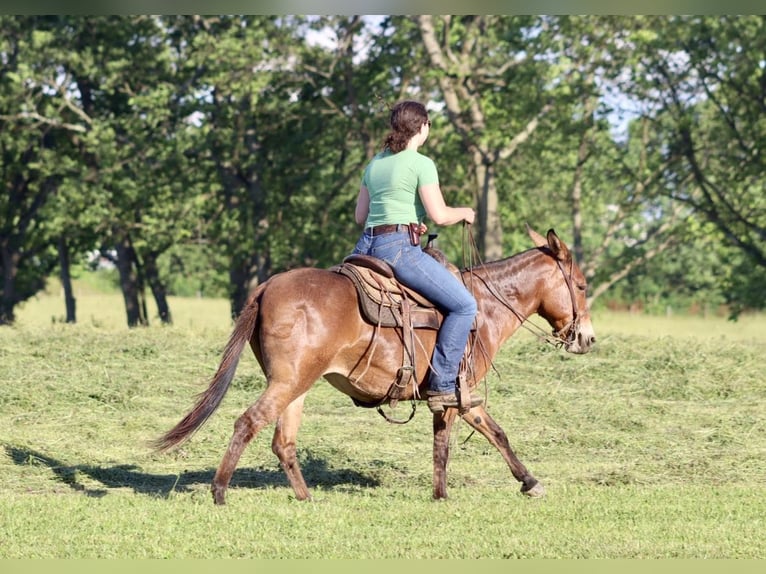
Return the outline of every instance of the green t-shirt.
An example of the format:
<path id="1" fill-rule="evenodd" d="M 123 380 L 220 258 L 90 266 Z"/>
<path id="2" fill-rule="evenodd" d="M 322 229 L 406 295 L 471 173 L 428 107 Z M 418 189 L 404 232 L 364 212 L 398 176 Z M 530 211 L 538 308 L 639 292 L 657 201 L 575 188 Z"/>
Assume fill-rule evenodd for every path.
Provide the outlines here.
<path id="1" fill-rule="evenodd" d="M 407 224 L 413 222 L 421 223 L 426 215 L 418 190 L 420 186 L 439 182 L 436 166 L 432 160 L 416 151 L 407 149 L 394 154 L 387 150 L 376 155 L 367 166 L 361 183 L 367 188 L 370 198 L 370 207 L 365 227 L 371 227 L 383 224 Z"/>

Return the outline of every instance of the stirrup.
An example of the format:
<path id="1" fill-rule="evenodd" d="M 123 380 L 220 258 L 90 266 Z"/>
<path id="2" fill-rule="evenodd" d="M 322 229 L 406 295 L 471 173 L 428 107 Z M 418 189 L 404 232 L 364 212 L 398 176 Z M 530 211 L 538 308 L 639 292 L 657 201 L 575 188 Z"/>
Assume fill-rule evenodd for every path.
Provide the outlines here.
<path id="1" fill-rule="evenodd" d="M 429 390 L 427 402 L 429 409 L 432 413 L 442 413 L 447 408 L 457 408 L 462 416 L 472 408 L 483 404 L 483 398 L 479 396 L 470 394 L 468 395 L 469 399 L 466 404 L 461 406 L 461 402 L 457 392 L 442 394 L 432 394 Z"/>

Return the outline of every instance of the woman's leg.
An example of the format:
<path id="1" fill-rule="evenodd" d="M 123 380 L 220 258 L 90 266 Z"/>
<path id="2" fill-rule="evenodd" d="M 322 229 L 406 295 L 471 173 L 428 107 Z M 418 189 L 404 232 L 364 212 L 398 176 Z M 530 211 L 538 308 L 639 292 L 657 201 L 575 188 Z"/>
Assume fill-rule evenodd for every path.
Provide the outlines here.
<path id="1" fill-rule="evenodd" d="M 418 292 L 438 306 L 444 315 L 444 319 L 438 333 L 435 347 L 432 358 L 432 370 L 429 382 L 430 390 L 436 393 L 453 393 L 460 364 L 477 311 L 476 301 L 460 280 L 447 268 L 417 247 L 403 251 L 400 259 L 394 265 L 394 270 L 398 279 L 404 284 Z"/>

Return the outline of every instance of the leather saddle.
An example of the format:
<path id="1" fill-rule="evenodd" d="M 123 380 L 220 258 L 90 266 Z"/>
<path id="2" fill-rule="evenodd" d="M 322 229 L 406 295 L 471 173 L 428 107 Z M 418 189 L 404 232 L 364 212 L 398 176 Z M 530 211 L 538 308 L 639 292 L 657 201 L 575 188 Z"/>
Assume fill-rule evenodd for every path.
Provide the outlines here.
<path id="1" fill-rule="evenodd" d="M 384 261 L 374 257 L 365 255 L 348 255 L 341 264 L 330 269 L 351 279 L 358 291 L 360 311 L 365 319 L 375 325 L 386 327 L 408 327 L 438 330 L 443 319 L 442 313 L 427 299 L 417 292 L 403 285 L 396 280 L 390 266 Z M 429 248 L 427 252 L 439 260 L 443 256 L 437 249 Z M 403 317 L 402 307 L 407 307 L 410 321 Z"/>
<path id="2" fill-rule="evenodd" d="M 340 264 L 329 269 L 350 278 L 357 289 L 360 311 L 364 319 L 375 326 L 401 328 L 404 348 L 402 367 L 398 369 L 395 380 L 384 397 L 377 403 L 365 403 L 352 399 L 357 406 L 368 407 L 377 407 L 380 414 L 390 422 L 401 424 L 410 420 L 415 413 L 414 398 L 412 411 L 407 421 L 397 421 L 387 416 L 379 406 L 387 401 L 393 409 L 409 383 L 413 384 L 415 397 L 417 393 L 417 382 L 414 378 L 415 368 L 414 330 L 420 328 L 439 330 L 444 315 L 426 298 L 417 292 L 399 283 L 394 276 L 392 268 L 384 261 L 374 257 L 365 255 L 350 255 Z M 423 250 L 450 270 L 456 277 L 461 278 L 458 268 L 450 263 L 441 251 L 431 246 L 433 235 L 428 244 Z"/>

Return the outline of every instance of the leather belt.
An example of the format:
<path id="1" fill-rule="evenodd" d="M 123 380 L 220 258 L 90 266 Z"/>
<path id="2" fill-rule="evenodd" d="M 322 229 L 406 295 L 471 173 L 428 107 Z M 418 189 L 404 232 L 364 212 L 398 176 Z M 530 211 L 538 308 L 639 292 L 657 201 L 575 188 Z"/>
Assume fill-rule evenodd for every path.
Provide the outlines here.
<path id="1" fill-rule="evenodd" d="M 405 224 L 384 224 L 365 229 L 365 233 L 372 236 L 375 236 L 402 231 L 408 231 L 409 226 Z"/>

